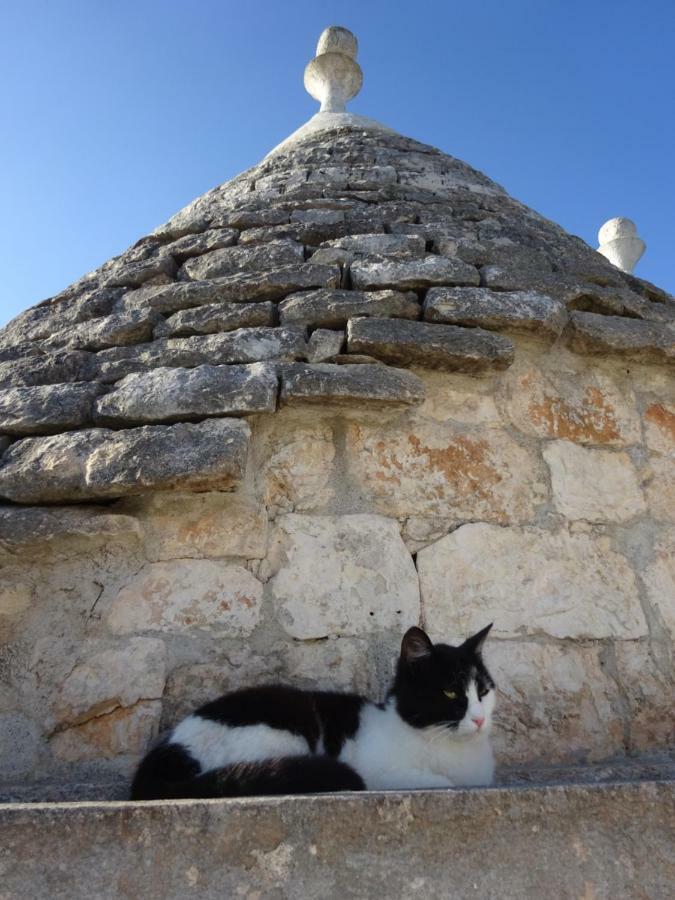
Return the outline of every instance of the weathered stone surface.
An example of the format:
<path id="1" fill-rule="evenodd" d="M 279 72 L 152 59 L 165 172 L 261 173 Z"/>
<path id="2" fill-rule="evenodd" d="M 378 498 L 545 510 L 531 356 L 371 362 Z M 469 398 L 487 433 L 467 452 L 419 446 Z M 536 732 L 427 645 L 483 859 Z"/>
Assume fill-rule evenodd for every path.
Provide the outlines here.
<path id="1" fill-rule="evenodd" d="M 33 774 L 38 759 L 39 749 L 39 728 L 36 722 L 20 712 L 12 712 L 5 714 L 0 714 L 0 757 L 3 761 L 3 777 L 8 780 L 21 780 L 30 778 Z"/>
<path id="2" fill-rule="evenodd" d="M 572 758 L 601 759 L 623 752 L 623 729 L 614 711 L 620 699 L 617 688 L 602 666 L 596 648 L 570 645 L 542 644 L 517 641 L 488 641 L 484 653 L 487 665 L 499 688 L 499 700 L 495 710 L 493 737 L 497 758 L 507 758 L 512 762 L 532 763 L 536 758 L 547 764 Z"/>
<path id="3" fill-rule="evenodd" d="M 328 360 L 340 354 L 344 345 L 346 336 L 345 332 L 325 329 L 316 329 L 311 335 L 308 343 L 307 356 L 308 361 L 312 363 Z"/>
<path id="4" fill-rule="evenodd" d="M 240 210 L 227 213 L 227 223 L 234 228 L 241 230 L 264 226 L 271 226 L 286 223 L 289 219 L 289 215 L 288 211 L 280 208 L 265 208 L 257 210 Z"/>
<path id="5" fill-rule="evenodd" d="M 656 520 L 675 522 L 675 464 L 672 458 L 666 457 L 651 457 L 649 464 L 649 479 L 646 489 L 646 494 L 650 513 Z"/>
<path id="6" fill-rule="evenodd" d="M 502 427 L 504 423 L 496 404 L 492 386 L 480 379 L 456 374 L 449 378 L 443 372 L 425 371 L 418 370 L 418 374 L 425 384 L 427 397 L 419 412 L 421 417 L 444 423 L 449 421 L 475 426 Z"/>
<path id="7" fill-rule="evenodd" d="M 132 707 L 141 700 L 161 699 L 166 677 L 166 649 L 162 641 L 154 638 L 133 637 L 125 646 L 102 650 L 93 654 L 75 666 L 62 684 L 55 699 L 54 717 L 59 730 L 105 715 L 117 709 Z"/>
<path id="8" fill-rule="evenodd" d="M 568 317 L 564 305 L 559 301 L 533 291 L 511 292 L 494 292 L 486 288 L 432 288 L 427 293 L 424 303 L 424 318 L 429 321 L 461 325 L 476 326 L 490 330 L 514 330 L 539 332 L 557 336 L 565 326 Z"/>
<path id="9" fill-rule="evenodd" d="M 115 537 L 128 535 L 138 539 L 140 535 L 140 529 L 137 521 L 130 516 L 111 512 L 104 507 L 24 507 L 6 506 L 0 508 L 0 547 L 12 550 L 34 544 L 54 542 L 62 546 L 65 539 L 72 538 L 92 540 L 98 539 L 109 540 Z"/>
<path id="10" fill-rule="evenodd" d="M 667 326 L 636 319 L 582 312 L 572 312 L 571 317 L 571 330 L 570 345 L 573 350 L 580 353 L 617 353 L 643 362 L 662 363 L 675 361 L 675 334 Z"/>
<path id="11" fill-rule="evenodd" d="M 184 263 L 181 272 L 188 280 L 199 281 L 241 273 L 271 270 L 281 266 L 304 263 L 304 247 L 292 240 L 285 239 L 258 245 L 229 247 L 212 251 L 191 259 Z"/>
<path id="12" fill-rule="evenodd" d="M 222 301 L 241 302 L 277 300 L 293 292 L 318 288 L 336 288 L 340 285 L 341 274 L 339 266 L 305 263 L 298 265 L 287 265 L 270 271 L 238 274 L 206 281 L 182 282 L 176 284 L 157 286 L 132 292 L 121 301 L 121 309 L 137 309 L 147 307 L 162 313 L 171 313 L 209 303 Z"/>
<path id="13" fill-rule="evenodd" d="M 187 336 L 231 331 L 242 327 L 273 326 L 275 322 L 275 308 L 273 302 L 261 302 L 248 304 L 221 303 L 209 304 L 191 309 L 179 311 L 156 325 L 154 331 L 154 338 Z"/>
<path id="14" fill-rule="evenodd" d="M 626 446 L 639 443 L 641 439 L 641 425 L 632 388 L 594 369 L 586 370 L 553 364 L 542 367 L 517 358 L 515 364 L 504 377 L 503 388 L 504 406 L 509 417 L 515 426 L 526 434 L 544 438 L 556 438 L 587 444 Z"/>
<path id="15" fill-rule="evenodd" d="M 616 671 L 622 687 L 624 701 L 628 707 L 628 749 L 633 752 L 643 750 L 651 753 L 660 748 L 671 750 L 675 741 L 675 720 L 673 716 L 672 701 L 675 690 L 672 667 L 661 667 L 657 666 L 648 644 L 643 642 L 622 642 L 615 644 Z M 671 598 L 675 596 L 671 582 Z"/>
<path id="16" fill-rule="evenodd" d="M 238 230 L 230 228 L 219 228 L 217 229 L 210 229 L 199 234 L 188 234 L 169 244 L 165 245 L 164 251 L 171 254 L 177 260 L 200 255 L 222 248 L 231 246 L 236 242 L 238 235 Z"/>
<path id="17" fill-rule="evenodd" d="M 460 260 L 433 255 L 429 255 L 421 259 L 398 261 L 355 261 L 350 268 L 353 287 L 364 290 L 390 288 L 404 291 L 430 287 L 436 285 L 479 285 L 480 279 L 476 268 Z"/>
<path id="18" fill-rule="evenodd" d="M 648 447 L 654 452 L 662 454 L 675 454 L 675 403 L 670 404 L 653 402 L 648 405 L 643 414 L 645 425 L 645 440 Z"/>
<path id="19" fill-rule="evenodd" d="M 532 521 L 537 507 L 547 495 L 542 464 L 535 453 L 520 446 L 504 433 L 491 428 L 468 430 L 421 421 L 404 428 L 353 424 L 348 429 L 346 447 L 350 475 L 378 511 L 392 516 L 441 516 L 456 522 L 468 519 L 483 519 L 503 524 Z"/>
<path id="20" fill-rule="evenodd" d="M 153 561 L 176 559 L 238 557 L 245 559 L 261 559 L 265 555 L 267 544 L 267 515 L 263 505 L 235 494 L 216 491 L 203 493 L 167 492 L 143 495 L 125 500 L 117 509 L 125 514 L 109 518 L 126 519 L 133 523 L 142 537 L 147 558 Z"/>
<path id="21" fill-rule="evenodd" d="M 396 522 L 378 516 L 364 515 L 328 517 L 288 515 L 280 519 L 271 541 L 268 563 L 271 573 L 270 590 L 280 623 L 291 637 L 302 640 L 322 638 L 331 635 L 358 636 L 390 628 L 398 630 L 419 619 L 419 595 L 415 567 L 401 539 Z"/>
<path id="22" fill-rule="evenodd" d="M 568 441 L 552 441 L 543 449 L 543 455 L 550 469 L 554 502 L 558 511 L 570 520 L 582 519 L 592 522 L 625 522 L 646 512 L 646 506 L 638 481 L 637 474 L 628 454 L 623 452 L 584 448 Z"/>
<path id="23" fill-rule="evenodd" d="M 95 374 L 94 354 L 77 351 L 62 351 L 54 353 L 29 355 L 25 358 L 0 362 L 0 389 L 55 384 L 88 380 Z"/>
<path id="24" fill-rule="evenodd" d="M 129 375 L 117 383 L 113 391 L 97 401 L 95 405 L 96 422 L 107 425 L 128 425 L 164 422 L 198 420 L 213 416 L 241 415 L 262 412 L 272 412 L 276 409 L 278 381 L 274 367 L 263 362 L 247 366 L 199 366 L 193 369 L 173 368 L 159 368 L 147 373 Z"/>
<path id="25" fill-rule="evenodd" d="M 118 635 L 149 631 L 173 633 L 188 633 L 194 630 L 220 632 L 225 632 L 230 636 L 242 636 L 250 634 L 259 621 L 262 601 L 262 584 L 247 570 L 241 566 L 228 563 L 196 559 L 149 563 L 114 597 L 107 619 L 107 625 L 111 632 Z"/>
<path id="26" fill-rule="evenodd" d="M 381 366 L 365 365 L 342 366 L 327 364 L 303 365 L 299 363 L 281 366 L 281 387 L 280 402 L 285 405 L 324 404 L 351 406 L 365 404 L 379 406 L 406 406 L 420 404 L 424 398 L 424 385 L 417 377 L 408 372 Z"/>
<path id="27" fill-rule="evenodd" d="M 660 621 L 670 634 L 671 638 L 675 643 L 675 528 L 664 528 L 659 530 L 652 559 L 641 575 L 646 588 L 648 601 L 657 614 Z"/>
<path id="28" fill-rule="evenodd" d="M 514 355 L 513 344 L 505 337 L 475 328 L 470 329 L 447 325 L 436 325 L 420 322 L 358 318 L 350 320 L 347 333 L 349 353 L 366 353 L 391 364 L 404 366 L 417 365 L 424 367 L 471 373 L 505 369 L 512 363 Z"/>
<path id="29" fill-rule="evenodd" d="M 647 634 L 647 626 L 639 601 L 635 578 L 626 558 L 611 550 L 607 540 L 586 534 L 553 533 L 536 528 L 501 528 L 483 523 L 465 525 L 418 553 L 417 563 L 425 615 L 434 634 L 457 638 L 471 634 L 494 620 L 493 637 L 509 638 L 544 635 L 562 639 L 635 639 Z"/>
<path id="30" fill-rule="evenodd" d="M 310 292 L 291 295 L 279 304 L 280 321 L 284 324 L 305 325 L 316 328 L 341 328 L 346 326 L 348 321 L 355 316 L 376 317 L 391 317 L 407 319 L 418 319 L 421 309 L 416 294 L 387 290 L 368 292 L 345 290 L 319 290 Z"/>
<path id="31" fill-rule="evenodd" d="M 138 493 L 149 490 L 218 488 L 231 490 L 243 476 L 250 430 L 246 422 L 223 419 L 194 424 L 181 423 L 173 426 L 148 426 L 114 432 L 107 429 L 93 429 L 50 437 L 28 438 L 16 442 L 4 455 L 0 469 L 0 495 L 15 502 L 30 503 L 73 501 Z"/>
<path id="32" fill-rule="evenodd" d="M 48 349 L 64 347 L 73 350 L 84 350 L 95 351 L 111 347 L 137 344 L 150 339 L 158 317 L 153 310 L 134 310 L 127 312 L 113 313 L 112 315 L 83 322 L 77 325 L 56 332 L 44 341 L 44 347 Z"/>
<path id="33" fill-rule="evenodd" d="M 129 761 L 135 763 L 140 755 L 146 750 L 158 734 L 161 711 L 161 701 L 141 701 L 129 708 L 118 707 L 111 712 L 58 732 L 53 735 L 50 741 L 50 748 L 57 759 L 71 763 L 93 760 L 110 759 L 126 756 Z"/>
<path id="34" fill-rule="evenodd" d="M 127 286 L 134 287 L 161 276 L 171 278 L 176 272 L 176 263 L 170 255 L 163 255 L 149 259 L 123 264 L 116 268 L 110 276 L 105 281 L 105 287 Z"/>
<path id="35" fill-rule="evenodd" d="M 102 386 L 95 384 L 75 383 L 44 386 L 14 388 L 0 392 L 0 429 L 13 435 L 47 434 L 77 428 L 91 423 L 91 417 L 94 400 L 102 392 Z"/>
<path id="36" fill-rule="evenodd" d="M 233 897 L 337 898 L 447 896 L 449 883 L 455 895 L 518 900 L 546 897 L 583 898 L 667 898 L 671 892 L 673 858 L 672 827 L 675 787 L 671 780 L 635 782 L 630 774 L 628 783 L 529 785 L 499 790 L 452 790 L 232 799 L 227 802 L 99 803 L 9 804 L 0 809 L 0 825 L 5 862 L 4 890 L 11 898 L 63 896 L 71 900 L 110 899 L 120 883 L 129 895 L 179 900 L 192 894 L 206 900 Z M 137 865 L 139 845 L 150 865 Z M 459 848 L 462 853 L 439 852 L 439 848 Z M 486 846 L 490 848 L 491 864 L 485 865 Z M 35 848 L 40 847 L 40 866 L 35 863 Z"/>
<path id="37" fill-rule="evenodd" d="M 421 236 L 411 235 L 385 234 L 361 235 L 343 237 L 329 241 L 322 245 L 319 251 L 330 248 L 345 250 L 356 256 L 378 256 L 404 259 L 423 258 L 425 253 L 425 241 Z"/>
<path id="38" fill-rule="evenodd" d="M 11 444 L 13 440 L 9 436 L 5 435 L 0 435 L 0 458 L 4 452 Z"/>
<path id="39" fill-rule="evenodd" d="M 335 448 L 332 429 L 326 426 L 303 427 L 296 425 L 290 429 L 282 428 L 278 431 L 273 427 L 265 442 L 264 448 L 260 452 L 259 471 L 262 480 L 266 506 L 272 511 L 308 511 L 322 508 L 332 499 L 334 492 L 331 482 L 334 468 Z"/>
<path id="40" fill-rule="evenodd" d="M 238 329 L 224 334 L 213 334 L 181 338 L 164 339 L 132 348 L 115 348 L 97 354 L 98 377 L 105 382 L 113 382 L 133 373 L 149 371 L 158 367 L 193 367 L 201 365 L 225 365 L 249 363 L 273 359 L 288 361 L 306 358 L 307 346 L 304 328 L 291 326 L 275 328 L 262 327 Z"/>

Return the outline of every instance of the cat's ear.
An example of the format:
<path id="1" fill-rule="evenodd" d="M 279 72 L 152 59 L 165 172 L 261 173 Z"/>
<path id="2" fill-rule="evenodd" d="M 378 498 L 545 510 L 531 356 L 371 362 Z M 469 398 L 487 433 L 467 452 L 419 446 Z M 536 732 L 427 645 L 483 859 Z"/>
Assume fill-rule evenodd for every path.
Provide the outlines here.
<path id="1" fill-rule="evenodd" d="M 417 627 L 411 627 L 406 633 L 403 638 L 401 648 L 401 659 L 408 663 L 415 663 L 427 658 L 431 655 L 433 645 L 426 633 L 421 629 Z"/>
<path id="2" fill-rule="evenodd" d="M 494 623 L 490 623 L 490 624 L 469 638 L 464 642 L 463 647 L 474 653 L 480 653 L 484 643 Z"/>

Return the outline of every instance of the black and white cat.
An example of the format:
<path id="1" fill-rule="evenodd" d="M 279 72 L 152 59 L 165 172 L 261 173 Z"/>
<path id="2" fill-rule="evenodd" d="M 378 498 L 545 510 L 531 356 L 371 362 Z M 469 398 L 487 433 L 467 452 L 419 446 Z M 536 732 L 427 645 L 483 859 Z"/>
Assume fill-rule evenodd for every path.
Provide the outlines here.
<path id="1" fill-rule="evenodd" d="M 495 772 L 489 735 L 495 699 L 494 683 L 481 659 L 481 649 L 491 624 L 456 647 L 432 643 L 424 631 L 414 626 L 403 637 L 395 678 L 384 703 L 378 705 L 356 694 L 300 690 L 283 686 L 268 686 L 235 691 L 205 705 L 167 732 L 141 762 L 132 784 L 131 799 L 219 797 L 373 789 L 416 789 L 491 784 Z"/>

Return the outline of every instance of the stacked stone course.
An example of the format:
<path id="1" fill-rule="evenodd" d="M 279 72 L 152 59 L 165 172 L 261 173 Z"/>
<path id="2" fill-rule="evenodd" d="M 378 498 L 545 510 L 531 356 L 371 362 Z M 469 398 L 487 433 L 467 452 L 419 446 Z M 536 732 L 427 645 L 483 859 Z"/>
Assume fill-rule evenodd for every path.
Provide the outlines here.
<path id="1" fill-rule="evenodd" d="M 287 145 L 253 169 L 204 195 L 156 231 L 55 298 L 21 314 L 0 333 L 0 749 L 4 780 L 125 772 L 161 727 L 221 690 L 275 678 L 382 694 L 402 630 L 421 621 L 435 639 L 452 640 L 495 621 L 487 658 L 501 690 L 495 739 L 503 762 L 596 758 L 663 747 L 673 738 L 673 642 L 675 638 L 675 412 L 672 365 L 675 348 L 675 301 L 657 288 L 620 271 L 580 241 L 525 207 L 480 173 L 431 148 L 395 134 L 336 128 Z"/>

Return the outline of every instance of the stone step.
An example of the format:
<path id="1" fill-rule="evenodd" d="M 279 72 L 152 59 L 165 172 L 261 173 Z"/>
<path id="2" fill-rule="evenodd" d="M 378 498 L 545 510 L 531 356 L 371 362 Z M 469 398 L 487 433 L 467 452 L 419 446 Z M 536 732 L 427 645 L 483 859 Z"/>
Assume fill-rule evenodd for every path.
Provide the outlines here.
<path id="1" fill-rule="evenodd" d="M 448 898 L 611 898 L 638 897 L 659 900 L 672 897 L 675 868 L 675 779 L 441 791 L 396 792 L 202 801 L 23 803 L 0 805 L 0 865 L 2 898 L 68 898 L 223 898 L 390 898 L 424 896 Z"/>

